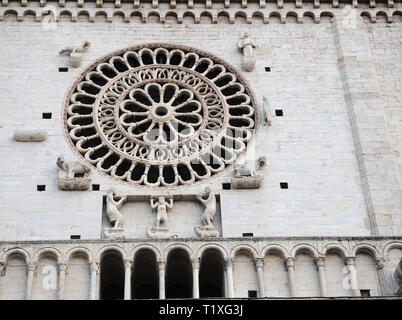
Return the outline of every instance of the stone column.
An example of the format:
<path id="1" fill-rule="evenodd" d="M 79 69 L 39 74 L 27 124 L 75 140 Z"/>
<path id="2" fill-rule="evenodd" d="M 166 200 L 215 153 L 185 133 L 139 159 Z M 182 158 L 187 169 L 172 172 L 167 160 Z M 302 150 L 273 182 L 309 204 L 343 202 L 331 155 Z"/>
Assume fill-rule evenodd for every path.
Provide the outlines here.
<path id="1" fill-rule="evenodd" d="M 258 289 L 258 297 L 263 297 L 265 296 L 264 285 L 264 278 L 263 274 L 264 260 L 263 258 L 255 258 L 254 261 L 257 273 Z"/>
<path id="2" fill-rule="evenodd" d="M 233 298 L 234 296 L 233 274 L 233 268 L 234 258 L 230 257 L 229 257 L 225 259 L 225 268 L 227 280 L 227 297 L 229 298 Z"/>
<path id="3" fill-rule="evenodd" d="M 27 270 L 28 272 L 27 276 L 26 291 L 26 300 L 31 300 L 32 298 L 33 284 L 34 278 L 34 274 L 35 268 L 36 266 L 34 262 L 29 262 L 27 266 Z"/>
<path id="4" fill-rule="evenodd" d="M 158 261 L 159 271 L 159 299 L 165 299 L 165 271 L 166 261 L 164 260 L 160 260 Z"/>
<path id="5" fill-rule="evenodd" d="M 90 292 L 89 294 L 90 300 L 96 300 L 97 281 L 97 276 L 99 267 L 98 263 L 94 262 L 90 264 Z"/>
<path id="6" fill-rule="evenodd" d="M 319 257 L 315 259 L 315 260 L 318 270 L 319 281 L 320 287 L 320 292 L 322 297 L 326 297 L 327 295 L 327 286 L 325 274 L 325 257 Z"/>
<path id="7" fill-rule="evenodd" d="M 354 297 L 355 296 L 360 296 L 360 292 L 358 288 L 357 271 L 356 272 L 355 261 L 355 257 L 346 257 L 345 259 L 345 263 L 348 268 L 348 271 L 350 275 L 350 289 L 352 289 Z M 347 283 L 344 283 L 344 287 L 346 284 Z"/>
<path id="8" fill-rule="evenodd" d="M 64 298 L 64 293 L 65 283 L 66 273 L 67 263 L 63 262 L 62 261 L 59 265 L 59 279 L 58 294 L 58 298 L 59 300 L 63 300 Z"/>
<path id="9" fill-rule="evenodd" d="M 124 300 L 130 300 L 131 298 L 131 273 L 132 261 L 128 259 L 125 259 L 124 263 L 125 269 L 124 289 Z"/>
<path id="10" fill-rule="evenodd" d="M 384 296 L 388 295 L 386 282 L 386 278 L 384 270 L 385 262 L 386 258 L 384 257 L 378 257 L 376 260 L 376 266 L 378 275 L 379 283 L 379 295 Z"/>
<path id="11" fill-rule="evenodd" d="M 289 285 L 290 289 L 290 293 L 292 297 L 296 297 L 297 295 L 296 285 L 295 274 L 295 265 L 294 267 L 295 258 L 291 257 L 287 257 L 289 258 L 286 258 L 286 264 L 288 272 Z"/>
<path id="12" fill-rule="evenodd" d="M 199 276 L 200 260 L 199 258 L 195 258 L 192 262 L 193 276 L 193 298 L 198 299 L 199 297 Z"/>

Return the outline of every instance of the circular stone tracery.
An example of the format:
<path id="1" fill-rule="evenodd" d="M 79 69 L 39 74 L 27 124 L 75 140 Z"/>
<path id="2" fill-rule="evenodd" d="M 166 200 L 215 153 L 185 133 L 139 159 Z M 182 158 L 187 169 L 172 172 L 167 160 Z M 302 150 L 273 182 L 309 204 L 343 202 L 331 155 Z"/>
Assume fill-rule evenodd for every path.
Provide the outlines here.
<path id="1" fill-rule="evenodd" d="M 81 156 L 104 174 L 133 185 L 158 186 L 172 186 L 187 185 L 204 181 L 229 169 L 245 150 L 255 131 L 257 112 L 253 97 L 243 78 L 230 66 L 219 58 L 192 48 L 165 44 L 149 44 L 120 51 L 101 59 L 86 70 L 70 91 L 64 109 L 65 130 L 70 142 Z"/>

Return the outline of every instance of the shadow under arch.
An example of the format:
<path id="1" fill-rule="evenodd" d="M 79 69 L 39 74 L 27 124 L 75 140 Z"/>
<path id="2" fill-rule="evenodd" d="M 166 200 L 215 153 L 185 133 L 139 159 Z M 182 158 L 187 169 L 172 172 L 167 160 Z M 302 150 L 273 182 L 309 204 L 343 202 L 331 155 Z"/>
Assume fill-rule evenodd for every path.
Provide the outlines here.
<path id="1" fill-rule="evenodd" d="M 224 259 L 221 252 L 218 250 L 213 248 L 209 248 L 204 251 L 201 257 L 200 263 L 199 286 L 200 294 L 200 298 L 223 297 L 225 293 L 224 286 L 225 288 L 224 275 Z"/>
<path id="2" fill-rule="evenodd" d="M 100 300 L 116 300 L 124 298 L 124 269 L 123 258 L 120 252 L 114 249 L 110 249 L 102 253 L 100 260 Z"/>
<path id="3" fill-rule="evenodd" d="M 144 248 L 137 251 L 134 257 L 133 272 L 131 282 L 132 280 L 132 299 L 157 299 L 159 296 L 157 259 L 155 254 L 150 248 Z"/>
<path id="4" fill-rule="evenodd" d="M 179 248 L 175 248 L 169 252 L 167 259 L 166 274 L 166 298 L 192 298 L 192 267 L 190 258 L 188 253 L 183 249 Z"/>

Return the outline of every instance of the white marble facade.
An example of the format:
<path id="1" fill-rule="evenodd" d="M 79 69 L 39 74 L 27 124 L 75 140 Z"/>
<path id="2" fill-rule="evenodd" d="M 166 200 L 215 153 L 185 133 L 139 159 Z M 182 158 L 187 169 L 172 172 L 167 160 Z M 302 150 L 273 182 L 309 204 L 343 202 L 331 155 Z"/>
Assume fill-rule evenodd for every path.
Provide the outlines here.
<path id="1" fill-rule="evenodd" d="M 165 298 L 177 294 L 195 298 L 212 295 L 228 297 L 354 297 L 369 294 L 373 296 L 395 296 L 400 286 L 393 273 L 402 257 L 402 111 L 401 2 L 391 1 L 369 4 L 326 2 L 243 1 L 242 5 L 228 1 L 198 3 L 110 1 L 3 1 L 0 7 L 0 88 L 1 92 L 0 147 L 0 299 L 97 299 L 118 297 L 128 299 L 143 296 Z M 266 156 L 266 165 L 257 173 L 263 177 L 256 189 L 227 189 L 234 177 L 234 168 L 194 185 L 166 187 L 135 186 L 110 178 L 78 156 L 64 129 L 63 109 L 70 90 L 85 69 L 99 59 L 116 51 L 152 43 L 163 43 L 173 46 L 188 46 L 225 60 L 245 80 L 241 83 L 251 90 L 257 111 L 255 131 L 244 155 L 237 159 L 253 169 L 259 156 Z M 90 190 L 65 191 L 59 188 L 57 161 L 59 155 L 92 168 L 89 176 L 81 177 Z M 208 185 L 217 200 L 209 238 L 200 238 L 193 228 L 204 225 L 202 218 L 205 208 L 197 198 Z M 104 229 L 113 227 L 108 218 L 106 196 L 111 187 L 125 200 L 117 207 L 124 219 L 121 228 L 105 239 Z M 148 226 L 156 226 L 157 212 L 150 207 L 150 198 L 173 198 L 173 206 L 167 209 L 168 224 L 158 230 L 158 239 L 147 236 Z M 250 72 L 243 69 L 243 54 L 237 44 L 245 32 L 252 39 L 255 64 Z M 80 55 L 80 66 L 73 68 L 69 57 L 57 54 L 63 48 L 82 45 L 86 40 L 92 44 Z M 270 125 L 263 125 L 263 96 L 269 101 Z M 183 271 L 183 278 L 179 280 L 173 266 Z M 114 286 L 118 292 L 105 291 Z M 345 281 L 355 282 L 350 288 Z"/>

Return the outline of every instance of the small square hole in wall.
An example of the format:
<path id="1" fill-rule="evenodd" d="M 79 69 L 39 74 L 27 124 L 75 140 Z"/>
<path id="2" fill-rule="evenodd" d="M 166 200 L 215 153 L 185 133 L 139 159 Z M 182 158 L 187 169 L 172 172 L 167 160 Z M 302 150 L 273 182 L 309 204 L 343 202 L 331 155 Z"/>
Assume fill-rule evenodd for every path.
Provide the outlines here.
<path id="1" fill-rule="evenodd" d="M 288 183 L 286 182 L 280 182 L 280 188 L 283 189 L 288 189 Z"/>
<path id="2" fill-rule="evenodd" d="M 37 191 L 41 191 L 39 192 L 45 191 L 46 187 L 46 185 L 37 185 Z"/>
<path id="3" fill-rule="evenodd" d="M 278 109 L 276 110 L 275 111 L 275 115 L 278 116 L 283 116 L 283 110 Z"/>
<path id="4" fill-rule="evenodd" d="M 370 290 L 366 289 L 367 290 L 360 290 L 361 296 L 364 297 L 368 297 L 372 296 L 370 294 Z"/>
<path id="5" fill-rule="evenodd" d="M 98 184 L 92 184 L 92 190 L 95 191 L 99 191 L 100 189 L 100 185 Z"/>
<path id="6" fill-rule="evenodd" d="M 59 72 L 68 72 L 68 68 L 66 67 L 60 67 L 59 70 Z"/>
<path id="7" fill-rule="evenodd" d="M 46 112 L 44 113 L 42 113 L 42 119 L 51 119 L 52 117 L 52 113 Z"/>
<path id="8" fill-rule="evenodd" d="M 255 290 L 249 290 L 248 293 L 248 297 L 251 298 L 257 298 L 257 291 Z"/>
<path id="9" fill-rule="evenodd" d="M 231 188 L 231 184 L 229 183 L 222 183 L 222 189 L 225 190 L 230 190 Z"/>
<path id="10" fill-rule="evenodd" d="M 253 233 L 243 233 L 242 236 L 245 237 L 253 237 Z"/>
<path id="11" fill-rule="evenodd" d="M 81 239 L 81 236 L 79 235 L 71 235 L 70 238 L 72 240 L 76 240 Z"/>
<path id="12" fill-rule="evenodd" d="M 265 67 L 265 71 L 267 72 L 271 72 L 271 68 L 269 67 Z"/>

